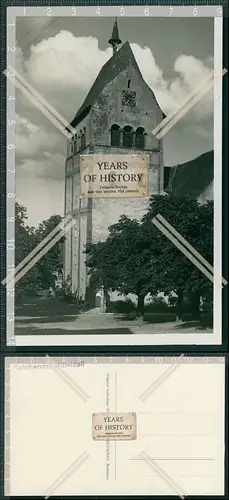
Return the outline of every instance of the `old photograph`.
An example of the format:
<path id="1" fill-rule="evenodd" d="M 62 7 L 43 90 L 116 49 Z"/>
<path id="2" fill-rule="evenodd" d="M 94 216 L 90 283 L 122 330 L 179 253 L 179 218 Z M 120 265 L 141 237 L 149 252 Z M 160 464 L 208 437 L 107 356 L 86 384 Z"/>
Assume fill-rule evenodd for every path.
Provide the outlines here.
<path id="1" fill-rule="evenodd" d="M 41 496 L 45 497 L 74 495 L 123 496 L 147 495 L 149 497 L 182 498 L 190 496 L 204 499 L 207 495 L 217 498 L 225 494 L 226 462 L 224 455 L 225 443 L 225 358 L 177 357 L 174 364 L 174 357 L 150 358 L 128 357 L 128 363 L 122 358 L 97 357 L 97 364 L 92 358 L 34 356 L 33 360 L 24 356 L 19 358 L 7 357 L 5 373 L 6 380 L 5 427 L 11 431 L 6 434 L 5 479 L 5 493 L 11 496 Z"/>
<path id="2" fill-rule="evenodd" d="M 16 343 L 44 343 L 84 345 L 132 345 L 221 343 L 221 206 L 222 38 L 222 18 L 189 16 L 181 18 L 161 17 L 82 17 L 73 12 L 67 16 L 16 17 L 14 64 L 9 54 L 9 66 L 15 67 L 14 73 L 7 75 L 10 92 L 15 88 L 14 118 L 8 114 L 8 119 L 15 122 L 16 149 L 8 154 L 15 154 L 15 198 L 8 199 L 8 219 L 15 217 L 15 245 L 14 258 L 16 274 L 8 308 L 13 304 L 15 316 L 12 337 Z"/>

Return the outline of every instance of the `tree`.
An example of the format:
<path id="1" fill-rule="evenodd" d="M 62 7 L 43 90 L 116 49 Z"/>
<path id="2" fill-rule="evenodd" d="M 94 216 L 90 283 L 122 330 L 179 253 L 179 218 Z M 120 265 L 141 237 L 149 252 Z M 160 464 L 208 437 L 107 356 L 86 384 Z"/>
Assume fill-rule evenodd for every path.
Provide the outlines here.
<path id="1" fill-rule="evenodd" d="M 16 202 L 15 205 L 15 267 L 24 260 L 25 257 L 35 248 L 37 240 L 36 239 L 34 228 L 27 225 L 27 209 L 23 206 Z M 39 289 L 41 285 L 38 270 L 36 266 L 35 266 L 27 272 L 16 284 L 15 289 L 16 298 L 22 298 L 24 293 L 25 293 Z"/>
<path id="2" fill-rule="evenodd" d="M 86 261 L 91 277 L 91 282 L 96 284 L 97 288 L 103 286 L 106 291 L 117 291 L 125 296 L 131 293 L 136 294 L 138 298 L 137 314 L 141 316 L 144 312 L 144 299 L 147 294 L 154 291 L 153 280 L 154 275 L 150 261 L 150 256 L 149 243 L 142 230 L 142 225 L 136 220 L 132 220 L 127 217 L 122 215 L 117 223 L 109 227 L 109 234 L 106 241 L 88 246 L 86 250 L 87 257 Z"/>
<path id="3" fill-rule="evenodd" d="M 192 313 L 195 318 L 199 318 L 200 310 L 200 297 L 206 298 L 211 296 L 212 292 L 212 283 L 161 231 L 157 228 L 157 236 L 155 233 L 155 227 L 152 221 L 157 214 L 162 215 L 211 265 L 213 262 L 213 231 L 214 227 L 213 214 L 213 203 L 209 202 L 204 205 L 199 204 L 196 200 L 185 198 L 177 198 L 171 195 L 163 196 L 151 196 L 149 209 L 147 213 L 143 218 L 143 224 L 145 231 L 148 235 L 153 235 L 152 240 L 151 253 L 158 278 L 158 289 L 168 295 L 172 291 L 176 292 L 178 297 L 177 306 L 178 318 L 182 316 L 184 292 L 188 295 L 192 305 Z"/>
<path id="4" fill-rule="evenodd" d="M 105 290 L 117 291 L 125 295 L 132 293 L 138 296 L 138 314 L 143 314 L 145 296 L 149 293 L 154 294 L 161 292 L 168 296 L 174 291 L 177 295 L 177 316 L 181 319 L 183 310 L 184 294 L 189 297 L 192 307 L 193 317 L 198 318 L 200 311 L 200 296 L 209 303 L 212 292 L 212 284 L 209 280 L 153 223 L 153 218 L 160 213 L 211 265 L 213 261 L 213 205 L 211 201 L 205 205 L 201 205 L 195 200 L 184 198 L 177 198 L 171 195 L 165 196 L 157 195 L 151 197 L 148 211 L 140 222 L 121 216 L 117 224 L 110 226 L 107 240 L 87 247 L 87 264 L 94 288 L 104 286 Z"/>
<path id="5" fill-rule="evenodd" d="M 31 227 L 27 225 L 27 208 L 17 203 L 15 205 L 15 239 L 16 243 L 15 260 L 16 267 L 32 250 L 36 248 L 39 243 L 61 222 L 62 218 L 60 215 L 54 215 L 40 223 L 38 228 Z M 21 296 L 25 293 L 43 290 L 53 286 L 54 278 L 53 274 L 61 269 L 63 265 L 61 248 L 64 237 L 63 237 L 24 275 L 16 285 L 16 297 Z"/>
<path id="6" fill-rule="evenodd" d="M 55 278 L 53 274 L 63 269 L 63 257 L 62 246 L 64 239 L 64 237 L 54 244 L 52 248 L 38 261 L 37 266 L 43 289 L 53 287 Z M 38 244 L 42 241 L 61 223 L 62 219 L 61 215 L 53 215 L 48 219 L 41 222 L 35 232 Z M 58 234 L 56 233 L 54 237 Z"/>

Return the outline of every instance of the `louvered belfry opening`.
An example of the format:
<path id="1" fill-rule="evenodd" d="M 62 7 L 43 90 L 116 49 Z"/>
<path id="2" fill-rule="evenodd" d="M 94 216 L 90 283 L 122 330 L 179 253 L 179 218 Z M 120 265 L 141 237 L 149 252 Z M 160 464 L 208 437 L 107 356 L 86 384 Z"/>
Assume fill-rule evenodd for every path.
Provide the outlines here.
<path id="1" fill-rule="evenodd" d="M 125 126 L 123 129 L 123 146 L 125 147 L 132 148 L 133 146 L 133 134 L 132 127 L 130 126 Z"/>
<path id="2" fill-rule="evenodd" d="M 136 129 L 135 136 L 135 147 L 138 149 L 144 149 L 145 145 L 145 131 L 143 127 L 139 127 Z"/>
<path id="3" fill-rule="evenodd" d="M 114 123 L 111 127 L 111 145 L 114 146 L 120 146 L 120 129 L 119 125 L 115 124 Z"/>

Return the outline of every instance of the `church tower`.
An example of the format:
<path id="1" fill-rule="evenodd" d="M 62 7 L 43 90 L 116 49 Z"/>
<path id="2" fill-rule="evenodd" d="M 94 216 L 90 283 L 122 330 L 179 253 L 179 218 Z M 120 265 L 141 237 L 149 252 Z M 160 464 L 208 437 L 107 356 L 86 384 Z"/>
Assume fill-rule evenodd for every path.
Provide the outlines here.
<path id="1" fill-rule="evenodd" d="M 113 55 L 103 66 L 81 106 L 70 124 L 76 131 L 75 137 L 69 141 L 65 172 L 65 214 L 76 218 L 77 224 L 66 236 L 64 258 L 64 278 L 69 282 L 72 292 L 78 295 L 83 300 L 88 297 L 89 281 L 85 264 L 85 245 L 106 239 L 109 225 L 116 223 L 122 214 L 139 220 L 147 209 L 148 203 L 148 198 L 118 198 L 94 199 L 80 198 L 80 155 L 95 154 L 147 154 L 149 159 L 149 194 L 163 192 L 163 143 L 152 134 L 153 128 L 160 123 L 163 118 L 163 114 L 157 102 L 154 94 L 143 78 L 128 41 L 118 48 L 122 44 L 119 34 L 117 19 L 115 19 L 112 35 L 109 41 L 113 49 Z"/>

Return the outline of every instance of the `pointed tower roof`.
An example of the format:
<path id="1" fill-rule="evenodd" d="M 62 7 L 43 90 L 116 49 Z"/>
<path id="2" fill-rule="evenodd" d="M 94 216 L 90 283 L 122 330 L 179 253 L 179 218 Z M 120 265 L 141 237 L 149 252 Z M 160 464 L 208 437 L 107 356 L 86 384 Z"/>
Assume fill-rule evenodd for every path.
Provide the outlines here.
<path id="1" fill-rule="evenodd" d="M 71 123 L 71 127 L 75 128 L 89 112 L 91 107 L 98 98 L 102 91 L 104 87 L 121 73 L 128 65 L 132 63 L 140 73 L 139 69 L 130 46 L 129 42 L 125 42 L 119 50 L 104 64 L 87 95 L 83 103 L 79 109 L 75 117 Z"/>
<path id="2" fill-rule="evenodd" d="M 87 95 L 83 103 L 76 114 L 70 125 L 74 128 L 86 117 L 94 103 L 96 102 L 103 90 L 106 85 L 113 80 L 123 71 L 130 65 L 135 68 L 138 73 L 143 80 L 143 78 L 129 43 L 127 40 L 122 46 L 119 51 L 115 52 L 113 56 L 104 64 Z M 156 99 L 154 93 L 146 83 L 144 84 L 149 88 L 155 99 Z"/>
<path id="3" fill-rule="evenodd" d="M 113 27 L 112 35 L 109 41 L 109 44 L 113 45 L 112 46 L 121 44 L 122 42 L 120 38 L 119 39 L 119 34 L 117 18 L 116 16 Z"/>

